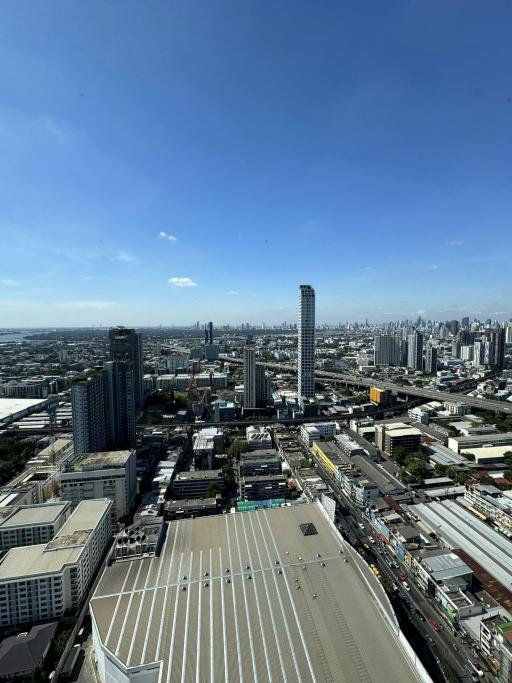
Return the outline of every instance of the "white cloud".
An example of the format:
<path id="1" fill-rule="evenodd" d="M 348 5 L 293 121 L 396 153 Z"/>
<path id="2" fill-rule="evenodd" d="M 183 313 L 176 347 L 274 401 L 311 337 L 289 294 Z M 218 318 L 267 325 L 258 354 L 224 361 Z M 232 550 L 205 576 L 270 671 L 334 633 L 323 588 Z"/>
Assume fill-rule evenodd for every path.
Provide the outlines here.
<path id="1" fill-rule="evenodd" d="M 108 309 L 115 308 L 119 306 L 117 303 L 108 301 L 64 301 L 62 302 L 58 302 L 55 304 L 57 308 L 69 310 L 103 310 Z"/>
<path id="2" fill-rule="evenodd" d="M 159 233 L 159 237 L 162 239 L 164 239 L 170 241 L 175 241 L 178 239 L 174 236 L 169 234 L 164 231 L 160 231 Z"/>
<path id="3" fill-rule="evenodd" d="M 464 243 L 464 241 L 460 240 L 452 240 L 447 243 L 449 247 L 450 246 L 455 247 L 462 246 Z"/>
<path id="4" fill-rule="evenodd" d="M 15 280 L 10 278 L 1 278 L 0 281 L 0 286 L 10 287 L 14 287 L 18 286 L 19 283 Z"/>
<path id="5" fill-rule="evenodd" d="M 228 290 L 226 293 L 227 295 L 236 296 L 240 293 L 239 292 L 235 290 Z"/>
<path id="6" fill-rule="evenodd" d="M 426 314 L 426 309 L 418 309 L 415 314 L 420 316 Z"/>
<path id="7" fill-rule="evenodd" d="M 432 270 L 437 270 L 439 269 L 439 265 L 437 264 L 433 264 L 427 267 L 429 268 L 427 269 Z"/>
<path id="8" fill-rule="evenodd" d="M 174 286 L 181 287 L 194 287 L 198 284 L 191 279 L 192 278 L 187 277 L 172 277 L 168 279 L 168 283 Z"/>
<path id="9" fill-rule="evenodd" d="M 136 262 L 138 261 L 137 257 L 134 256 L 128 252 L 124 251 L 119 251 L 112 259 L 123 263 L 129 263 Z"/>

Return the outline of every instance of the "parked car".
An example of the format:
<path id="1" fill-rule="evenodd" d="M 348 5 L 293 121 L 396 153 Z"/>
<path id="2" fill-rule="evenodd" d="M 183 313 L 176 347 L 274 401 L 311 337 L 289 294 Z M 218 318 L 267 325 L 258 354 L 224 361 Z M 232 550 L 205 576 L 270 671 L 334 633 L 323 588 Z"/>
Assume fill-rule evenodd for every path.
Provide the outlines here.
<path id="1" fill-rule="evenodd" d="M 421 611 L 418 609 L 416 609 L 416 613 L 418 617 L 421 621 L 425 622 L 425 618 Z"/>

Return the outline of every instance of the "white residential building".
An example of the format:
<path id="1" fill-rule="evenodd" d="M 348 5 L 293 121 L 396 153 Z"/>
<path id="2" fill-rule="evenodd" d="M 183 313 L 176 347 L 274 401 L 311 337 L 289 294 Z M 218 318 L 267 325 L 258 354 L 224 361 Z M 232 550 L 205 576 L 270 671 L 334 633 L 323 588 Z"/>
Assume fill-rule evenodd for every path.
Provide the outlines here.
<path id="1" fill-rule="evenodd" d="M 103 498 L 109 498 L 113 501 L 112 512 L 114 519 L 118 520 L 129 513 L 134 504 L 137 491 L 136 464 L 136 452 L 132 450 L 124 450 L 85 454 L 78 461 L 74 461 L 69 470 L 61 473 L 61 497 L 75 505 L 84 500 Z"/>
<path id="2" fill-rule="evenodd" d="M 8 506 L 0 510 L 0 553 L 3 554 L 14 547 L 36 545 L 49 542 L 61 528 L 71 514 L 71 506 L 68 501 L 40 504 L 24 506 Z"/>
<path id="3" fill-rule="evenodd" d="M 307 446 L 311 446 L 314 441 L 319 441 L 323 437 L 334 437 L 336 434 L 336 422 L 327 422 L 325 423 L 303 424 L 300 429 L 300 435 L 302 440 Z"/>
<path id="4" fill-rule="evenodd" d="M 106 500 L 82 501 L 54 538 L 46 544 L 42 544 L 11 548 L 0 562 L 0 627 L 4 627 L 58 618 L 79 608 L 85 597 L 100 562 L 111 539 L 111 500 Z"/>

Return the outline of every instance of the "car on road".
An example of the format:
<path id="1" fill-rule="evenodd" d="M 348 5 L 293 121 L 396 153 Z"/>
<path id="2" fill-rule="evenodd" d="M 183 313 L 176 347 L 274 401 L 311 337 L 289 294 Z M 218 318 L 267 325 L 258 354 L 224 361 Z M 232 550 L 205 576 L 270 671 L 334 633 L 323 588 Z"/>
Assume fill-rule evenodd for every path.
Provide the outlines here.
<path id="1" fill-rule="evenodd" d="M 399 571 L 398 570 L 397 575 L 399 579 L 399 580 L 403 582 L 406 581 L 406 577 L 407 578 L 404 572 L 403 571 Z"/>
<path id="2" fill-rule="evenodd" d="M 358 525 L 361 530 L 364 530 L 365 529 L 364 524 L 363 525 L 360 521 L 358 524 Z"/>
<path id="3" fill-rule="evenodd" d="M 421 621 L 425 622 L 425 618 L 421 611 L 418 609 L 416 609 L 416 614 Z"/>
<path id="4" fill-rule="evenodd" d="M 441 631 L 441 627 L 439 624 L 434 618 L 430 617 L 429 619 L 428 617 L 428 622 L 433 629 L 438 633 Z"/>
<path id="5" fill-rule="evenodd" d="M 368 539 L 370 543 L 375 544 L 375 540 L 373 536 L 368 536 Z"/>
<path id="6" fill-rule="evenodd" d="M 406 581 L 405 580 L 402 584 L 404 589 L 407 591 L 410 591 L 410 587 Z"/>

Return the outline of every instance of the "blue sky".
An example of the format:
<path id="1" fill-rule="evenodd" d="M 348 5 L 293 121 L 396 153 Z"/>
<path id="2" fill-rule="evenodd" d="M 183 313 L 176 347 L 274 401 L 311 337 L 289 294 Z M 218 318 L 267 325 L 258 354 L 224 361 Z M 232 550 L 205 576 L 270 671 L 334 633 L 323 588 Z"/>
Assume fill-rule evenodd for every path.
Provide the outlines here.
<path id="1" fill-rule="evenodd" d="M 512 4 L 505 1 L 427 0 L 262 1 L 69 2 L 5 0 L 0 27 L 0 325 L 181 324 L 197 320 L 275 322 L 295 320 L 297 284 L 305 281 L 317 287 L 317 319 L 327 322 L 367 318 L 378 320 L 422 315 L 438 320 L 469 315 L 509 318 L 512 314 Z"/>

